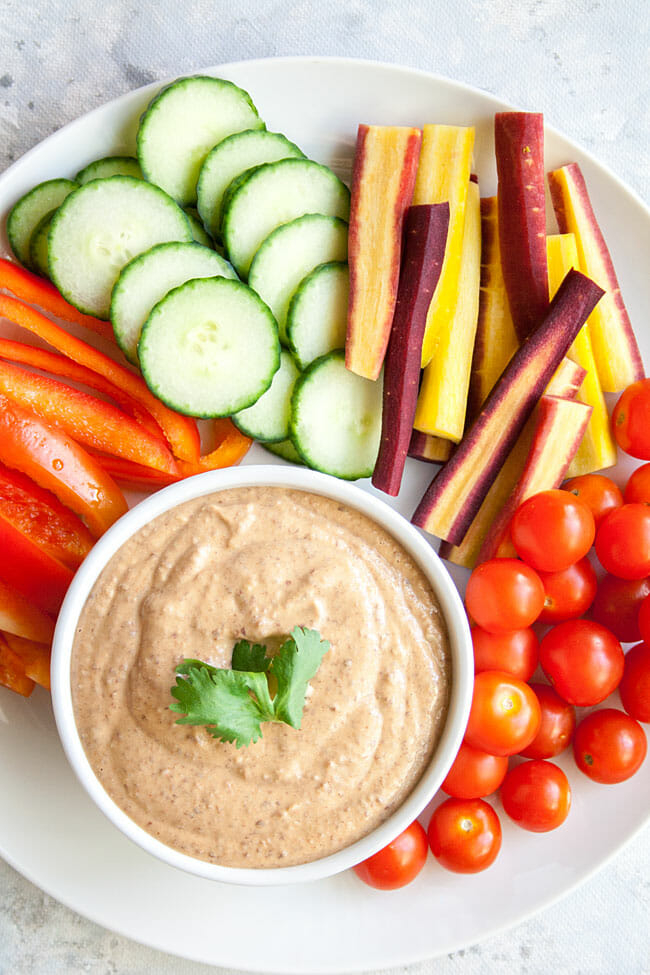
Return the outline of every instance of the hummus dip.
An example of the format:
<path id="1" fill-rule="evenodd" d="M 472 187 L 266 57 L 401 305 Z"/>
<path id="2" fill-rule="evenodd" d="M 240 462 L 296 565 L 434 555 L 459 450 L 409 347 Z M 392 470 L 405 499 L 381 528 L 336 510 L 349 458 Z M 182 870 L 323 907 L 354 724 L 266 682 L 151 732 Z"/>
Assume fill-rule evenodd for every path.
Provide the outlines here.
<path id="1" fill-rule="evenodd" d="M 279 487 L 245 487 L 221 491 L 184 503 L 145 525 L 114 555 L 97 580 L 80 617 L 73 648 L 71 677 L 75 721 L 90 764 L 108 794 L 138 825 L 164 843 L 192 857 L 232 867 L 269 868 L 307 862 L 332 854 L 372 831 L 398 807 L 418 782 L 439 739 L 447 710 L 450 664 L 446 627 L 436 598 L 423 572 L 388 532 L 354 509 L 326 497 Z M 175 667 L 186 657 L 199 658 L 218 667 L 229 667 L 234 643 L 241 638 L 266 643 L 271 653 L 297 624 L 315 629 L 332 644 L 309 688 L 300 731 L 275 722 L 262 725 L 263 739 L 243 749 L 213 739 L 205 728 L 178 724 L 170 706 Z"/>

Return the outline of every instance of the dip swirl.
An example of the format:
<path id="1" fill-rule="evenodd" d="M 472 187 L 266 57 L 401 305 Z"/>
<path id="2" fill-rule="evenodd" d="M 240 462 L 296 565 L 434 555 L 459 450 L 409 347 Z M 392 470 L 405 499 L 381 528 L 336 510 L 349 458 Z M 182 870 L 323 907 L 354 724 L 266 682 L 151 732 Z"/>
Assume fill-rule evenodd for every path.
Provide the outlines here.
<path id="1" fill-rule="evenodd" d="M 442 731 L 449 695 L 450 658 L 445 624 L 430 584 L 408 553 L 378 524 L 348 506 L 322 496 L 278 487 L 243 487 L 214 493 L 173 508 L 138 531 L 111 559 L 94 586 L 81 615 L 72 651 L 71 676 L 75 720 L 89 762 L 106 791 L 131 819 L 162 842 L 190 856 L 231 867 L 268 868 L 308 862 L 336 852 L 372 831 L 402 803 L 423 774 Z M 263 724 L 263 739 L 243 749 L 215 741 L 204 728 L 178 724 L 169 708 L 175 667 L 187 656 L 228 668 L 234 643 L 241 638 L 266 643 L 272 653 L 296 624 L 315 629 L 332 644 L 309 688 L 300 731 L 281 724 Z"/>

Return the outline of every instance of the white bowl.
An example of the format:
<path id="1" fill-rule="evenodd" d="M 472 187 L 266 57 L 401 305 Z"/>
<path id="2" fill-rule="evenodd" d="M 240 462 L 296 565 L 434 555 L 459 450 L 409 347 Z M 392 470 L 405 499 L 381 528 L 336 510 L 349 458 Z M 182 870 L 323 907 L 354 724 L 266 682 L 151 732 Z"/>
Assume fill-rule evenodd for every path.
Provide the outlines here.
<path id="1" fill-rule="evenodd" d="M 433 797 L 447 773 L 462 741 L 470 708 L 473 683 L 473 653 L 468 622 L 460 596 L 443 563 L 419 531 L 384 502 L 347 482 L 309 470 L 267 465 L 222 469 L 188 478 L 152 495 L 125 514 L 95 545 L 76 574 L 60 610 L 53 643 L 52 666 L 52 698 L 57 727 L 67 758 L 83 787 L 106 817 L 137 845 L 168 864 L 205 878 L 232 883 L 260 886 L 317 880 L 346 870 L 384 847 L 418 817 Z M 269 869 L 233 868 L 205 862 L 182 853 L 160 842 L 130 819 L 109 796 L 94 773 L 80 741 L 73 712 L 70 676 L 71 653 L 78 620 L 88 595 L 107 562 L 134 533 L 162 513 L 186 501 L 224 489 L 259 485 L 284 487 L 319 494 L 341 502 L 373 519 L 396 539 L 423 570 L 438 598 L 448 629 L 452 671 L 449 707 L 442 735 L 429 764 L 413 791 L 389 818 L 363 838 L 333 854 L 308 863 Z"/>

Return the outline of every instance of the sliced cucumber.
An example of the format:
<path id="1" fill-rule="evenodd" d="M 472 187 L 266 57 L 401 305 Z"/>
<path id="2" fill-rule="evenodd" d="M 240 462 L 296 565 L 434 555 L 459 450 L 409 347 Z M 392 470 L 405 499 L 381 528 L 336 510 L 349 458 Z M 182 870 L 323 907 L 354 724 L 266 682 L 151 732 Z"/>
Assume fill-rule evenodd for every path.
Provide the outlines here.
<path id="1" fill-rule="evenodd" d="M 49 277 L 49 265 L 48 260 L 49 250 L 48 239 L 49 231 L 56 209 L 53 209 L 42 218 L 36 226 L 30 238 L 29 257 L 30 267 L 38 273 L 45 277 Z"/>
<path id="2" fill-rule="evenodd" d="M 319 265 L 303 280 L 291 299 L 286 320 L 286 335 L 289 347 L 293 352 L 300 369 L 305 369 L 315 359 L 345 345 L 347 322 L 347 311 L 349 291 L 349 272 L 347 264 L 331 262 Z"/>
<path id="3" fill-rule="evenodd" d="M 290 352 L 283 349 L 281 353 L 280 368 L 276 373 L 268 390 L 251 406 L 233 415 L 232 419 L 235 424 L 244 434 L 259 441 L 272 442 L 280 442 L 288 439 L 291 408 L 291 398 L 296 381 L 300 373 Z"/>
<path id="4" fill-rule="evenodd" d="M 137 135 L 137 155 L 145 178 L 162 188 L 182 205 L 193 205 L 196 201 L 196 186 L 200 169 L 209 151 L 226 137 L 238 131 L 265 127 L 250 97 L 243 89 L 228 81 L 205 76 L 194 76 L 180 79 L 165 88 L 152 100 L 141 119 Z"/>
<path id="5" fill-rule="evenodd" d="M 188 220 L 194 241 L 206 247 L 213 248 L 213 242 L 204 227 L 198 215 L 197 211 L 190 207 L 185 207 L 184 211 Z"/>
<path id="6" fill-rule="evenodd" d="M 225 191 L 233 180 L 247 170 L 261 164 L 278 161 L 285 158 L 304 158 L 304 153 L 282 134 L 256 129 L 252 129 L 236 133 L 223 140 L 210 151 L 205 160 L 201 169 L 197 185 L 197 207 L 204 225 L 213 238 L 218 238 L 220 231 L 222 202 Z"/>
<path id="7" fill-rule="evenodd" d="M 297 381 L 293 394 L 290 427 L 291 440 L 305 463 L 310 467 L 344 479 L 354 480 L 372 475 L 379 448 L 381 434 L 382 380 L 374 382 L 360 377 L 346 369 L 344 351 L 337 350 L 314 361 Z"/>
<path id="8" fill-rule="evenodd" d="M 261 442 L 261 446 L 273 454 L 278 456 L 290 462 L 301 465 L 304 463 L 295 448 L 291 440 L 287 439 L 276 443 L 268 442 Z"/>
<path id="9" fill-rule="evenodd" d="M 132 177 L 115 176 L 107 179 L 92 180 L 73 192 L 58 209 L 53 219 L 49 234 L 49 275 L 66 299 L 82 311 L 103 318 L 109 318 L 111 292 L 122 268 L 137 255 L 164 241 L 190 241 L 192 237 L 186 215 L 166 193 L 146 182 Z"/>
<path id="10" fill-rule="evenodd" d="M 143 175 L 137 159 L 130 156 L 110 156 L 93 161 L 77 173 L 74 180 L 81 185 L 97 178 L 108 178 L 116 175 L 127 176 L 142 179 Z"/>
<path id="11" fill-rule="evenodd" d="M 320 214 L 307 214 L 277 228 L 264 241 L 256 253 L 249 270 L 248 283 L 270 307 L 278 323 L 281 342 L 286 343 L 286 317 L 291 298 L 303 279 L 317 266 L 326 262 L 347 260 L 348 224 L 341 219 Z"/>
<path id="12" fill-rule="evenodd" d="M 14 254 L 23 265 L 30 267 L 30 256 L 29 251 L 31 235 L 40 221 L 45 215 L 58 207 L 78 185 L 69 179 L 54 179 L 39 184 L 18 200 L 9 213 L 7 220 L 7 235 Z"/>
<path id="13" fill-rule="evenodd" d="M 298 159 L 286 159 L 278 162 L 261 165 L 255 169 L 243 180 L 224 206 L 222 233 L 228 256 L 240 276 L 246 275 L 255 254 L 264 240 L 279 226 L 307 213 L 316 213 L 348 219 L 350 196 L 348 189 L 331 170 L 313 161 Z"/>
<path id="14" fill-rule="evenodd" d="M 167 293 L 190 279 L 217 276 L 236 279 L 236 275 L 230 264 L 213 250 L 194 242 L 170 242 L 157 245 L 130 261 L 122 270 L 112 292 L 110 311 L 110 317 L 117 342 L 128 360 L 138 366 L 138 344 L 142 328 L 153 308 Z"/>
<path id="15" fill-rule="evenodd" d="M 280 364 L 280 349 L 276 323 L 269 309 L 254 291 L 241 282 L 220 277 L 189 280 L 171 291 L 155 306 L 143 328 L 138 350 L 141 369 L 147 383 L 156 396 L 172 408 L 184 414 L 200 417 L 228 416 L 255 403 L 270 386 Z"/>

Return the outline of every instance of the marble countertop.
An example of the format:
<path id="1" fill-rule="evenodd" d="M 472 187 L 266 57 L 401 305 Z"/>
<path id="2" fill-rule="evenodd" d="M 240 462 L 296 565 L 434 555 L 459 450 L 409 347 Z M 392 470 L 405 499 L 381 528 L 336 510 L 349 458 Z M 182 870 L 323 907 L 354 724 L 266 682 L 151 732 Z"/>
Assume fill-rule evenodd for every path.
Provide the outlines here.
<path id="1" fill-rule="evenodd" d="M 573 0 L 466 0 L 462 5 L 446 0 L 322 0 L 318 5 L 286 0 L 196 0 L 186 10 L 169 0 L 160 0 L 150 11 L 128 0 L 56 0 L 33 2 L 2 0 L 0 7 L 0 169 L 4 169 L 57 127 L 118 95 L 147 82 L 192 71 L 200 66 L 249 58 L 299 54 L 341 55 L 384 60 L 430 70 L 486 90 L 522 108 L 544 111 L 546 120 L 595 154 L 647 201 L 650 195 L 650 9 L 646 0 Z M 643 830 L 614 861 L 557 904 L 507 932 L 447 957 L 398 970 L 405 975 L 460 973 L 467 975 L 503 971 L 534 973 L 650 973 L 650 829 Z M 0 860 L 0 973 L 50 975 L 93 973 L 198 975 L 209 967 L 172 958 L 101 929 L 58 904 Z"/>

